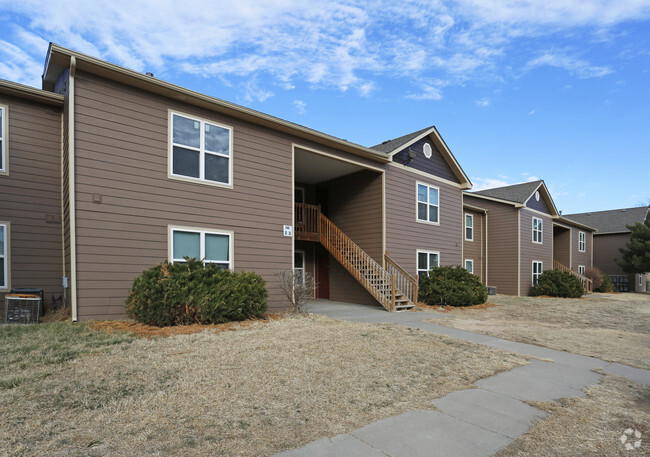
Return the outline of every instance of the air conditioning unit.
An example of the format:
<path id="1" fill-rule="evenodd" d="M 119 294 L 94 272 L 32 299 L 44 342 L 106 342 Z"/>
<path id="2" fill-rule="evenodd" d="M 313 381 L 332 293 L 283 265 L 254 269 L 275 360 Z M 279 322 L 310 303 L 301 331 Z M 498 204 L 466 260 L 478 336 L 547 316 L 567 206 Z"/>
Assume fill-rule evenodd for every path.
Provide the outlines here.
<path id="1" fill-rule="evenodd" d="M 41 312 L 42 300 L 40 296 L 28 294 L 8 294 L 5 298 L 5 323 L 20 323 L 24 324 L 33 323 L 38 323 Z"/>

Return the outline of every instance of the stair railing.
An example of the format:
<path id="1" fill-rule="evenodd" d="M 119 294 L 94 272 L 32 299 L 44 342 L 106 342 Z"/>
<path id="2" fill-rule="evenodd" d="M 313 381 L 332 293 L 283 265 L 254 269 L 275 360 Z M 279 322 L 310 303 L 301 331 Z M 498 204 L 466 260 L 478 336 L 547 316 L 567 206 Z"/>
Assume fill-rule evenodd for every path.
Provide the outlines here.
<path id="1" fill-rule="evenodd" d="M 416 304 L 418 296 L 418 280 L 407 272 L 405 270 L 389 257 L 388 251 L 387 249 L 384 256 L 386 269 L 388 273 L 395 277 L 396 288 L 413 303 Z"/>
<path id="2" fill-rule="evenodd" d="M 556 269 L 567 272 L 578 278 L 581 282 L 584 288 L 586 293 L 588 294 L 593 292 L 593 281 L 580 273 L 565 266 L 556 260 L 553 260 L 553 265 L 554 269 Z"/>

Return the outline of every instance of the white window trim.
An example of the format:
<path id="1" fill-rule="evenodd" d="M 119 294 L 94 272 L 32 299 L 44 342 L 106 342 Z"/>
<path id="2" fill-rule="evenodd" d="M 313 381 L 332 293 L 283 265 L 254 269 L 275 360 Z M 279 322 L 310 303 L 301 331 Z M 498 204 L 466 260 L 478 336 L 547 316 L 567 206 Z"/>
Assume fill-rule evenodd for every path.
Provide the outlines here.
<path id="1" fill-rule="evenodd" d="M 471 265 L 471 272 L 469 269 L 468 271 L 473 274 L 474 274 L 474 263 L 473 259 L 465 259 L 465 269 L 467 269 L 467 263 L 470 263 Z"/>
<path id="2" fill-rule="evenodd" d="M 543 244 L 543 219 L 532 216 L 532 242 L 536 244 Z M 535 228 L 535 220 L 539 221 L 538 226 L 538 227 L 542 227 L 540 229 L 536 231 Z M 535 233 L 538 232 L 539 234 L 539 241 L 535 241 Z"/>
<path id="3" fill-rule="evenodd" d="M 0 222 L 0 227 L 4 232 L 3 250 L 4 254 L 3 256 L 0 256 L 0 262 L 4 263 L 4 273 L 3 282 L 4 286 L 0 285 L 0 291 L 6 291 L 10 289 L 10 254 L 9 250 L 10 246 L 9 240 L 10 232 L 10 224 L 7 222 Z"/>
<path id="4" fill-rule="evenodd" d="M 535 286 L 535 280 L 536 274 L 539 278 L 543 272 L 543 263 L 544 262 L 536 260 L 532 261 L 532 285 Z M 539 264 L 540 265 L 540 269 L 539 273 L 535 273 L 535 264 Z"/>
<path id="5" fill-rule="evenodd" d="M 585 265 L 578 265 L 578 273 L 582 275 L 584 275 L 586 269 Z"/>
<path id="6" fill-rule="evenodd" d="M 168 258 L 171 263 L 182 261 L 182 259 L 174 259 L 173 254 L 173 235 L 174 231 L 192 232 L 201 234 L 200 256 L 203 263 L 228 263 L 228 269 L 234 270 L 234 232 L 226 230 L 201 228 L 184 226 L 168 225 Z M 229 258 L 228 262 L 205 261 L 205 234 L 227 235 L 229 238 Z"/>
<path id="7" fill-rule="evenodd" d="M 440 225 L 441 216 L 440 205 L 440 199 L 441 197 L 440 192 L 440 187 L 432 185 L 422 182 L 416 182 L 415 191 L 415 203 L 416 201 L 415 210 L 416 222 L 421 223 L 432 225 Z M 418 204 L 419 203 L 418 196 L 418 185 L 422 185 L 427 187 L 427 220 L 419 219 Z M 428 202 L 429 193 L 428 188 L 432 188 L 437 190 L 438 194 L 438 205 L 433 205 Z M 428 220 L 429 210 L 429 206 L 435 206 L 437 209 L 437 222 L 432 222 Z"/>
<path id="8" fill-rule="evenodd" d="M 474 240 L 473 236 L 474 226 L 474 216 L 471 214 L 465 214 L 465 240 L 468 241 L 472 241 Z M 471 238 L 467 238 L 467 229 L 470 228 L 471 232 Z M 467 220 L 468 216 L 471 220 L 471 227 L 467 227 Z"/>
<path id="9" fill-rule="evenodd" d="M 208 119 L 176 111 L 169 110 L 168 125 L 168 177 L 173 179 L 227 188 L 233 188 L 233 167 L 234 153 L 233 142 L 234 131 L 233 127 Z M 227 156 L 219 153 L 209 152 L 211 154 L 221 157 L 227 157 L 229 166 L 228 173 L 228 182 L 226 183 L 208 180 L 200 177 L 196 178 L 183 175 L 173 174 L 173 118 L 174 114 L 180 116 L 200 122 L 203 124 L 206 123 L 229 130 L 229 148 L 230 154 Z M 203 138 L 205 129 L 201 128 L 201 133 L 199 171 L 201 177 L 204 173 L 204 159 L 205 155 Z M 195 150 L 197 149 L 182 145 L 178 145 L 182 147 Z"/>
<path id="10" fill-rule="evenodd" d="M 438 263 L 436 266 L 440 266 L 441 265 L 441 261 L 440 252 L 438 251 L 421 250 L 417 250 L 416 253 L 416 275 L 420 276 L 419 275 L 421 271 L 424 272 L 424 270 L 419 269 L 419 254 L 423 253 L 427 254 L 427 258 L 428 268 L 426 271 L 427 274 L 431 269 L 431 265 L 429 264 L 430 254 L 434 254 L 437 255 L 437 259 Z"/>
<path id="11" fill-rule="evenodd" d="M 2 112 L 1 120 L 2 118 L 0 141 L 1 139 L 0 154 L 1 162 L 0 171 L 0 175 L 9 175 L 8 158 L 8 124 L 8 106 L 4 105 L 0 105 L 0 112 Z"/>
<path id="12" fill-rule="evenodd" d="M 586 233 L 581 231 L 579 232 L 579 236 L 578 251 L 581 252 L 586 252 Z"/>

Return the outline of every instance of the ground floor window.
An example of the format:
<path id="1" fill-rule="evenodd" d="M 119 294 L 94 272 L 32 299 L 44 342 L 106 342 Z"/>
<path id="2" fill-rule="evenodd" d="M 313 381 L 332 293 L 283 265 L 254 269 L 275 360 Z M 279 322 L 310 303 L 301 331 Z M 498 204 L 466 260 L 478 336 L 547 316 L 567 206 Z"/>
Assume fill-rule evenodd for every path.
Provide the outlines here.
<path id="1" fill-rule="evenodd" d="M 170 227 L 170 257 L 173 263 L 184 262 L 185 257 L 201 259 L 205 263 L 214 263 L 229 269 L 233 268 L 232 244 L 233 240 L 232 232 L 206 229 L 200 229 L 184 227 Z"/>
<path id="2" fill-rule="evenodd" d="M 468 272 L 473 274 L 474 273 L 473 268 L 473 260 L 471 259 L 466 259 L 465 262 L 465 268 Z"/>
<path id="3" fill-rule="evenodd" d="M 534 287 L 537 284 L 542 273 L 543 267 L 543 262 L 539 261 L 533 261 L 532 264 L 532 283 Z"/>
<path id="4" fill-rule="evenodd" d="M 7 224 L 0 224 L 0 289 L 4 289 L 8 288 L 8 237 Z"/>
<path id="5" fill-rule="evenodd" d="M 440 265 L 440 256 L 439 252 L 429 251 L 417 251 L 417 270 L 418 276 L 423 275 L 428 275 L 429 270 L 436 267 Z"/>
<path id="6" fill-rule="evenodd" d="M 305 258 L 305 252 L 297 250 L 294 253 L 294 271 L 298 274 L 299 282 L 304 285 Z"/>
<path id="7" fill-rule="evenodd" d="M 585 272 L 585 266 L 583 265 L 579 265 L 578 268 L 578 273 L 582 274 L 583 276 Z"/>

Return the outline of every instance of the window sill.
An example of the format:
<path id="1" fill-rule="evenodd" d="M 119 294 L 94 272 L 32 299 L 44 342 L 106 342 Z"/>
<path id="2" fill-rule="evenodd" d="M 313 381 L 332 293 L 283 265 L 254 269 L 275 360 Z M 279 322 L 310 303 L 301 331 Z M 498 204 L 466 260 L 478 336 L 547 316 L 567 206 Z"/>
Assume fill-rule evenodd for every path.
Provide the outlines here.
<path id="1" fill-rule="evenodd" d="M 171 179 L 185 182 L 198 184 L 229 189 L 233 189 L 234 187 L 232 183 L 226 184 L 228 183 L 222 183 L 213 181 L 203 180 L 196 178 L 187 177 L 179 175 L 168 174 L 168 178 Z"/>

